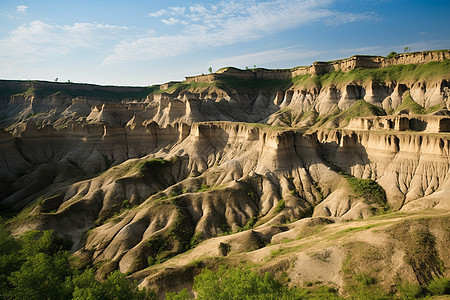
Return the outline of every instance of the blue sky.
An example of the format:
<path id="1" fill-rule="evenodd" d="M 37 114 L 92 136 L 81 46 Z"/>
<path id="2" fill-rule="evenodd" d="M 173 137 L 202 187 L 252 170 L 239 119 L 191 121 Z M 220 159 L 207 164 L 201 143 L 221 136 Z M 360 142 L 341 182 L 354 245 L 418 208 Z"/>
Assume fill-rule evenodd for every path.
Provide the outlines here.
<path id="1" fill-rule="evenodd" d="M 207 73 L 210 66 L 215 70 L 225 66 L 247 67 L 286 68 L 310 64 L 316 61 L 333 60 L 359 54 L 386 55 L 392 51 L 401 52 L 407 45 L 416 51 L 450 48 L 450 1 L 362 0 L 276 0 L 254 1 L 250 0 L 208 1 L 203 0 L 181 1 L 152 1 L 80 0 L 76 1 L 36 0 L 2 0 L 0 4 L 0 79 L 14 79 L 53 80 L 116 85 L 149 85 L 175 80 L 183 80 L 185 76 Z"/>

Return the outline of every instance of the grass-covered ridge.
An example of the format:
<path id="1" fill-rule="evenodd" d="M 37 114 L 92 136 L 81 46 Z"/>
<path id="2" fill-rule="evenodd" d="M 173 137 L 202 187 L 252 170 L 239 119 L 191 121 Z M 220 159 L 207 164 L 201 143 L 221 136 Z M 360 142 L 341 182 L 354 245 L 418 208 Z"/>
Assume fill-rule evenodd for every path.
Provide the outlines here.
<path id="1" fill-rule="evenodd" d="M 125 99 L 143 99 L 149 94 L 159 89 L 159 86 L 135 87 L 102 86 L 98 85 L 74 83 L 63 83 L 36 81 L 0 81 L 0 96 L 6 97 L 15 96 L 34 96 L 39 98 L 43 98 L 51 96 L 66 95 L 74 98 L 79 97 L 89 97 L 110 99 L 118 101 Z"/>
<path id="2" fill-rule="evenodd" d="M 342 127 L 348 125 L 351 118 L 358 117 L 381 116 L 387 115 L 383 109 L 379 107 L 369 103 L 363 100 L 359 100 L 354 102 L 351 107 L 347 109 L 342 111 L 337 108 L 326 115 L 317 118 L 317 125 L 320 126 L 328 122 L 333 121 L 337 123 Z"/>
<path id="3" fill-rule="evenodd" d="M 385 190 L 376 182 L 370 179 L 362 179 L 348 175 L 344 175 L 348 183 L 354 192 L 355 196 L 364 198 L 368 204 L 377 204 L 386 209 L 387 209 L 387 199 Z"/>
<path id="4" fill-rule="evenodd" d="M 406 111 L 410 113 L 419 114 L 423 114 L 424 112 L 424 108 L 412 99 L 409 91 L 406 91 L 403 96 L 403 100 L 400 106 L 397 107 L 394 112 Z"/>
<path id="5" fill-rule="evenodd" d="M 324 86 L 335 83 L 364 82 L 370 80 L 379 82 L 392 81 L 416 81 L 424 79 L 428 79 L 441 78 L 445 76 L 449 77 L 450 64 L 450 60 L 446 60 L 441 62 L 431 62 L 424 64 L 395 65 L 384 68 L 360 68 L 352 70 L 348 72 L 343 72 L 340 70 L 321 75 L 309 75 L 295 76 L 292 80 L 294 86 Z"/>

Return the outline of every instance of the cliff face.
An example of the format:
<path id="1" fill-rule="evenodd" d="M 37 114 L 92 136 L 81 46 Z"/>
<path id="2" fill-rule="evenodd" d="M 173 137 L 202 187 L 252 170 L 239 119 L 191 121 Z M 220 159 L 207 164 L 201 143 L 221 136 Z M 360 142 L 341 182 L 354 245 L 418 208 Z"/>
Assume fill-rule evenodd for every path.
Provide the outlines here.
<path id="1" fill-rule="evenodd" d="M 129 273 L 145 287 L 173 289 L 173 283 L 166 281 L 183 267 L 180 272 L 199 271 L 189 262 L 209 256 L 251 261 L 263 271 L 289 272 L 295 286 L 308 281 L 327 278 L 338 287 L 344 286 L 343 269 L 347 256 L 360 248 L 347 246 L 353 243 L 371 242 L 371 247 L 399 247 L 397 252 L 382 254 L 389 262 L 378 263 L 389 288 L 399 278 L 414 278 L 415 274 L 407 262 L 401 239 L 392 242 L 391 231 L 402 232 L 401 236 L 414 236 L 414 226 L 391 229 L 385 223 L 381 240 L 373 240 L 375 232 L 335 244 L 333 238 L 351 230 L 342 221 L 365 219 L 388 211 L 445 213 L 450 210 L 450 163 L 449 78 L 447 51 L 395 56 L 391 59 L 356 57 L 332 63 L 317 63 L 307 69 L 279 70 L 249 70 L 225 69 L 217 73 L 166 84 L 160 88 L 122 88 L 74 85 L 47 83 L 0 82 L 2 94 L 0 119 L 5 128 L 0 130 L 0 208 L 22 212 L 10 224 L 16 235 L 31 229 L 50 230 L 72 242 L 72 251 L 81 258 L 98 267 L 97 275 L 102 276 L 116 269 Z M 311 245 L 308 235 L 327 227 L 331 234 L 305 253 L 297 249 Z M 292 243 L 294 256 L 288 260 L 272 260 L 286 243 Z M 438 246 L 446 243 L 443 223 L 432 230 Z M 328 251 L 320 267 L 310 254 L 319 251 Z M 332 270 L 327 274 L 304 269 L 305 264 Z M 448 265 L 447 246 L 439 248 L 443 263 Z M 182 287 L 191 279 L 183 275 L 176 277 Z M 397 65 L 413 61 L 419 65 L 391 69 Z M 294 75 L 303 70 L 312 74 Z M 185 252 L 202 241 L 192 252 Z"/>
<path id="2" fill-rule="evenodd" d="M 7 178 L 6 187 L 1 204 L 32 208 L 26 219 L 16 227 L 17 234 L 32 229 L 43 230 L 50 229 L 73 242 L 73 251 L 94 264 L 102 264 L 101 273 L 116 268 L 123 272 L 135 273 L 149 266 L 148 259 L 169 258 L 184 251 L 195 235 L 207 240 L 228 232 L 238 232 L 250 222 L 258 222 L 261 227 L 247 237 L 233 236 L 227 241 L 237 253 L 260 248 L 271 242 L 281 241 L 283 237 L 278 226 L 292 220 L 308 217 L 342 220 L 367 218 L 388 208 L 407 212 L 419 209 L 450 209 L 448 199 L 450 192 L 450 146 L 448 134 L 420 135 L 413 132 L 378 132 L 343 130 L 327 130 L 306 134 L 291 130 L 229 122 L 209 122 L 160 127 L 154 122 L 140 121 L 135 117 L 123 127 L 104 125 L 74 125 L 58 131 L 49 126 L 39 129 L 31 123 L 16 132 L 15 143 L 10 133 L 2 132 L 2 146 L 10 155 L 0 161 L 3 178 Z M 355 192 L 342 173 L 361 178 L 369 178 L 379 183 L 386 193 L 388 203 L 376 202 Z M 148 245 L 152 240 L 166 239 L 167 249 L 160 253 Z M 184 229 L 183 238 L 173 237 L 181 225 Z M 220 247 L 213 247 L 209 255 L 220 255 Z"/>
<path id="3" fill-rule="evenodd" d="M 324 117 L 335 112 L 348 110 L 359 100 L 363 100 L 388 112 L 411 113 L 410 107 L 404 107 L 405 100 L 426 112 L 434 112 L 445 109 L 445 114 L 450 107 L 449 98 L 450 76 L 448 71 L 449 51 L 437 51 L 420 53 L 402 54 L 389 58 L 356 56 L 351 58 L 329 63 L 316 63 L 309 67 L 296 68 L 291 70 L 240 70 L 232 68 L 225 68 L 213 74 L 189 77 L 183 82 L 173 82 L 157 87 L 142 88 L 120 87 L 107 87 L 79 84 L 66 84 L 42 82 L 16 82 L 0 81 L 1 99 L 0 120 L 5 128 L 31 118 L 40 125 L 51 123 L 59 127 L 70 121 L 87 121 L 91 123 L 126 124 L 134 115 L 149 120 L 153 120 L 164 127 L 169 124 L 180 122 L 191 124 L 195 122 L 218 121 L 258 122 L 286 126 L 296 126 L 311 125 L 311 120 L 305 121 L 305 115 L 316 114 L 320 117 Z"/>
<path id="4" fill-rule="evenodd" d="M 294 189 L 297 201 L 305 201 L 305 214 L 311 213 L 312 205 L 318 202 L 321 197 L 327 198 L 336 189 L 331 182 L 339 176 L 337 170 L 362 178 L 369 178 L 378 182 L 386 191 L 389 204 L 395 210 L 400 209 L 407 203 L 433 194 L 448 186 L 449 166 L 449 146 L 448 135 L 436 136 L 422 136 L 415 133 L 381 133 L 372 134 L 368 131 L 321 131 L 308 135 L 294 132 L 227 122 L 196 123 L 191 126 L 183 124 L 161 128 L 154 122 L 140 122 L 135 118 L 122 127 L 91 125 L 74 125 L 58 131 L 49 126 L 38 130 L 33 123 L 28 123 L 20 132 L 16 132 L 16 143 L 12 142 L 12 136 L 4 131 L 2 145 L 11 155 L 2 159 L 2 175 L 15 190 L 5 197 L 3 203 L 22 207 L 34 200 L 36 195 L 53 191 L 49 186 L 73 177 L 101 172 L 113 166 L 118 166 L 129 159 L 148 156 L 165 158 L 180 157 L 183 161 L 183 171 L 173 177 L 181 179 L 202 174 L 221 173 L 217 178 L 205 177 L 209 185 L 223 185 L 235 180 L 242 180 L 251 174 L 261 182 L 254 192 L 259 195 L 263 214 L 267 214 L 280 199 L 289 199 Z M 62 169 L 46 170 L 54 165 L 64 165 Z M 42 172 L 50 172 L 48 178 L 40 178 Z M 36 183 L 34 187 L 26 186 L 28 180 Z M 438 202 L 424 205 L 445 205 Z M 338 215 L 347 214 L 345 210 Z"/>

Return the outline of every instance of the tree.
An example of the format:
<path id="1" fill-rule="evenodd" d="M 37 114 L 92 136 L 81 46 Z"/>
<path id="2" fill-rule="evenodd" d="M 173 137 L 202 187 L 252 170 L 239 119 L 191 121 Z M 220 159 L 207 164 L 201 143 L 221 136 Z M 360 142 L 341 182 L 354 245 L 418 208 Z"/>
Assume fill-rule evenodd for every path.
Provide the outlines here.
<path id="1" fill-rule="evenodd" d="M 407 46 L 405 47 L 404 48 L 404 52 L 407 53 L 411 52 L 412 48 L 408 46 Z"/>
<path id="2" fill-rule="evenodd" d="M 67 241 L 57 238 L 52 231 L 31 231 L 26 233 L 19 240 L 12 237 L 10 231 L 6 229 L 4 222 L 0 217 L 0 299 L 88 299 L 92 300 L 127 299 L 158 299 L 153 291 L 140 291 L 134 283 L 125 278 L 125 275 L 116 270 L 103 282 L 95 280 L 95 271 L 89 268 L 83 271 L 75 268 L 69 261 L 70 253 L 64 249 L 71 248 Z"/>
<path id="3" fill-rule="evenodd" d="M 20 267 L 23 262 L 21 257 L 19 253 L 20 247 L 20 243 L 15 239 L 11 236 L 11 232 L 6 228 L 4 222 L 2 218 L 0 218 L 0 299 L 5 299 L 7 295 L 10 291 L 12 286 L 7 280 L 11 273 L 17 271 Z"/>
<path id="4" fill-rule="evenodd" d="M 212 72 L 212 67 L 208 67 L 210 68 L 208 69 L 211 74 Z"/>
<path id="5" fill-rule="evenodd" d="M 397 54 L 398 53 L 393 51 L 389 53 L 386 57 L 387 58 L 391 58 L 397 55 Z"/>
<path id="6" fill-rule="evenodd" d="M 194 289 L 197 293 L 199 299 L 273 299 L 281 299 L 289 294 L 289 290 L 280 283 L 274 279 L 270 273 L 266 273 L 262 276 L 258 275 L 255 271 L 232 269 L 227 270 L 222 265 L 216 272 L 208 269 L 204 269 L 201 274 L 194 278 Z"/>
<path id="7" fill-rule="evenodd" d="M 59 77 L 55 78 L 55 82 L 56 82 L 60 79 L 58 78 Z"/>

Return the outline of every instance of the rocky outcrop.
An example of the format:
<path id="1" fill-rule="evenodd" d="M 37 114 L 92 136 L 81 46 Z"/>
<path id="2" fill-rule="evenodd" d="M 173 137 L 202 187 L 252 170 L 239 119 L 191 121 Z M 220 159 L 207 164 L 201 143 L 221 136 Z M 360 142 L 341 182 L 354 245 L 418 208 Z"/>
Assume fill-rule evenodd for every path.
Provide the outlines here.
<path id="1" fill-rule="evenodd" d="M 446 116 L 401 115 L 391 116 L 362 117 L 352 118 L 349 123 L 346 129 L 357 130 L 390 130 L 403 131 L 410 130 L 420 132 L 433 133 L 446 132 L 450 132 L 450 117 Z"/>
<path id="2" fill-rule="evenodd" d="M 146 157 L 180 158 L 176 173 L 170 173 L 173 179 L 166 181 L 167 186 L 178 184 L 172 188 L 178 190 L 203 184 L 209 187 L 224 186 L 238 182 L 257 198 L 258 216 L 266 216 L 272 222 L 314 214 L 318 216 L 352 218 L 371 215 L 373 210 L 370 206 L 354 198 L 351 191 L 337 170 L 362 178 L 369 178 L 378 182 L 386 190 L 388 201 L 393 209 L 401 209 L 405 203 L 445 191 L 449 175 L 449 137 L 420 136 L 410 133 L 383 133 L 371 134 L 367 131 L 322 131 L 308 135 L 288 131 L 228 122 L 195 123 L 191 126 L 183 124 L 161 128 L 154 122 L 147 122 L 134 115 L 124 128 L 105 125 L 73 125 L 59 131 L 49 127 L 38 129 L 32 122 L 16 133 L 17 144 L 5 143 L 15 155 L 9 160 L 4 159 L 4 164 L 16 165 L 28 175 L 8 173 L 7 177 L 13 188 L 5 197 L 2 203 L 19 207 L 33 202 L 39 195 L 52 196 L 57 186 L 64 195 L 64 203 L 78 202 L 89 194 L 90 201 L 94 201 L 97 213 L 92 215 L 90 224 L 105 217 L 97 211 L 109 201 L 120 203 L 128 198 L 114 191 L 98 196 L 96 188 L 86 195 L 85 184 L 96 186 L 98 180 L 106 180 L 128 185 L 121 176 L 111 180 L 111 174 L 92 179 L 82 184 L 64 183 L 69 177 L 76 181 L 84 174 L 93 174 L 111 168 L 119 170 L 131 168 L 128 159 Z M 275 214 L 275 208 L 282 198 L 287 207 L 282 214 Z M 141 187 L 141 195 L 151 195 L 159 190 L 154 187 L 150 189 Z M 437 197 L 434 201 L 435 206 L 446 205 L 443 197 Z M 240 226 L 253 216 L 248 214 L 235 226 Z M 29 181 L 38 182 L 34 186 L 23 189 Z M 47 172 L 46 181 L 41 181 L 43 172 Z M 149 196 L 141 196 L 139 201 L 144 201 Z M 170 196 L 170 188 L 163 195 Z M 190 176 L 197 179 L 184 179 Z M 34 166 L 41 166 L 33 171 Z"/>
<path id="3" fill-rule="evenodd" d="M 255 78 L 264 79 L 289 79 L 297 76 L 310 75 L 321 75 L 337 71 L 348 72 L 355 69 L 362 68 L 384 68 L 396 65 L 419 64 L 423 64 L 431 62 L 441 62 L 450 58 L 450 50 L 443 50 L 441 51 L 430 51 L 398 54 L 391 58 L 386 58 L 378 56 L 353 56 L 349 58 L 330 62 L 314 62 L 311 66 L 301 67 L 297 67 L 290 70 L 270 70 L 258 68 L 259 69 L 242 70 L 231 67 L 223 68 L 212 74 L 186 77 L 186 82 L 213 82 L 224 77 L 231 77 L 243 79 L 251 79 Z"/>

